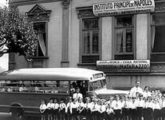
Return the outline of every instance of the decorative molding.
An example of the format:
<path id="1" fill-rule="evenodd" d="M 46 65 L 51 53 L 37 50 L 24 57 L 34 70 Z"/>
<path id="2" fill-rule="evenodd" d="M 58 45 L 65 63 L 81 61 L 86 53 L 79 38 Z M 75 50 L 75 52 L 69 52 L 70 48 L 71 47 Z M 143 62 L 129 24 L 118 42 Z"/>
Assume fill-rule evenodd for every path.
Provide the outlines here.
<path id="1" fill-rule="evenodd" d="M 35 22 L 40 21 L 49 21 L 49 17 L 50 17 L 51 10 L 47 10 L 40 6 L 41 5 L 36 4 L 30 11 L 26 12 L 27 16 L 28 16 L 28 20 L 31 21 Z"/>
<path id="2" fill-rule="evenodd" d="M 88 6 L 86 7 L 80 7 L 76 8 L 76 9 L 78 16 L 79 20 L 81 18 L 91 17 L 95 17 L 93 13 L 92 6 Z"/>
<path id="3" fill-rule="evenodd" d="M 68 55 L 69 57 L 69 51 L 68 53 L 69 49 L 69 14 L 70 12 L 68 8 L 69 8 L 70 0 L 63 0 L 62 4 L 63 6 L 63 10 L 62 17 L 63 15 L 62 22 L 62 54 L 61 67 L 69 67 L 69 59 Z"/>
<path id="4" fill-rule="evenodd" d="M 9 0 L 9 5 L 12 6 L 16 6 L 29 5 L 33 4 L 46 3 L 55 2 L 64 1 L 62 0 Z"/>
<path id="5" fill-rule="evenodd" d="M 63 0 L 62 4 L 64 9 L 68 9 L 69 5 L 71 1 L 72 0 Z"/>

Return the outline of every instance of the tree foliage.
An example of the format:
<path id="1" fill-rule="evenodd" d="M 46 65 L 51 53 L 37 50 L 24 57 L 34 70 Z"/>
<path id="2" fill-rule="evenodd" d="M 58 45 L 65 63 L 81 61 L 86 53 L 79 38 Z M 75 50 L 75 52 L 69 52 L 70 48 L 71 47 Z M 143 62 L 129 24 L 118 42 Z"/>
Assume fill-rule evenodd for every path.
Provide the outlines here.
<path id="1" fill-rule="evenodd" d="M 6 45 L 7 48 L 8 49 L 0 52 L 6 53 L 15 52 L 13 53 L 18 53 L 19 55 L 23 55 L 26 57 L 34 56 L 35 51 L 37 46 L 37 37 L 33 28 L 33 24 L 26 19 L 28 18 L 24 15 L 21 15 L 18 10 L 19 9 L 13 8 L 9 8 L 11 9 L 5 8 L 4 8 L 0 10 L 0 46 L 5 45 Z"/>

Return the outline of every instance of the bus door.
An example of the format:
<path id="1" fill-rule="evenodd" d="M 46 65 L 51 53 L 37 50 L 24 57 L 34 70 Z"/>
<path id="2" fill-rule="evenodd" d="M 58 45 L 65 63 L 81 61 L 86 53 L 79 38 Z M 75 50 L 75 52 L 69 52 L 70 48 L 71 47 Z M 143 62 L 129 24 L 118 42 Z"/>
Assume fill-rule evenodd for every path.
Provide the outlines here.
<path id="1" fill-rule="evenodd" d="M 77 87 L 78 88 L 80 89 L 80 93 L 84 94 L 83 95 L 83 97 L 87 97 L 86 96 L 88 89 L 88 81 L 82 81 L 78 80 L 80 81 L 70 81 L 70 95 L 73 96 L 73 95 L 76 91 Z"/>

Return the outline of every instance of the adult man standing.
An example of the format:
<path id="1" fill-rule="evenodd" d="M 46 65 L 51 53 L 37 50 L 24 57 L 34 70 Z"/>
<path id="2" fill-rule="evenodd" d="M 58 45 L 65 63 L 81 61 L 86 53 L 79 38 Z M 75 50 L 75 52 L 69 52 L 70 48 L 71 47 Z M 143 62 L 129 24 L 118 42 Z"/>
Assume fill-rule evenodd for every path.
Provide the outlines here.
<path id="1" fill-rule="evenodd" d="M 143 90 L 140 86 L 140 82 L 138 81 L 137 81 L 135 86 L 132 88 L 131 87 L 130 93 L 130 97 L 136 97 L 138 93 L 139 94 L 143 95 Z"/>

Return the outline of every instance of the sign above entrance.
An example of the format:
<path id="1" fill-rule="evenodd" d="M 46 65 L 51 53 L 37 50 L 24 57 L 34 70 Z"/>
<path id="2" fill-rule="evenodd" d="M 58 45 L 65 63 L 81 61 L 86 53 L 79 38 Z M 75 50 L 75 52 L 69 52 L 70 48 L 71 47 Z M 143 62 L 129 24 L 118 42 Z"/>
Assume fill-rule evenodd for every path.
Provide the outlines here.
<path id="1" fill-rule="evenodd" d="M 150 61 L 148 60 L 110 60 L 108 61 L 97 61 L 97 67 L 100 71 L 101 70 L 108 72 L 150 72 Z"/>
<path id="2" fill-rule="evenodd" d="M 115 0 L 113 1 L 102 3 L 93 4 L 93 11 L 94 15 L 99 16 L 99 15 L 103 16 L 110 15 L 122 14 L 137 13 L 150 12 L 154 11 L 155 7 L 155 3 L 154 0 Z"/>

